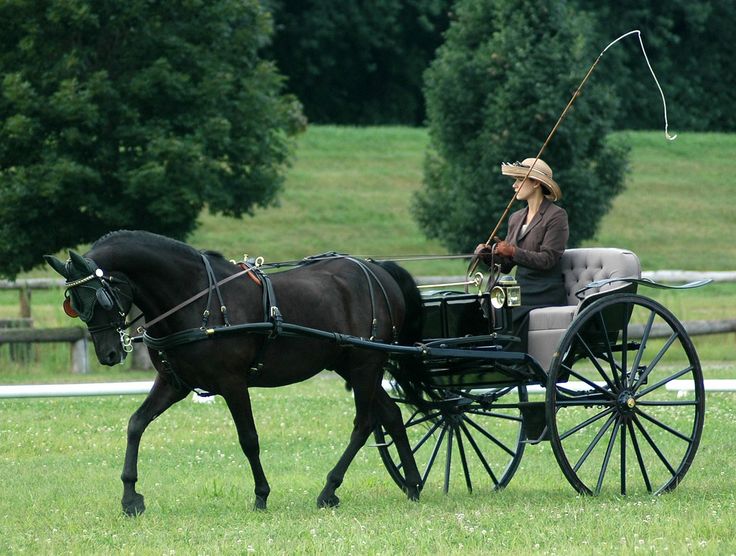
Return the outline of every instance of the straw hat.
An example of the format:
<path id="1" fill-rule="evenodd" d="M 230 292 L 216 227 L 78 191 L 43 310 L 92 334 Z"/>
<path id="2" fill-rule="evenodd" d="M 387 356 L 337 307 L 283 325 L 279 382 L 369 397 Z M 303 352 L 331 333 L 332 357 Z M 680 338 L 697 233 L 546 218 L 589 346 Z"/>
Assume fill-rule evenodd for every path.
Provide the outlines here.
<path id="1" fill-rule="evenodd" d="M 545 197 L 553 201 L 559 201 L 562 197 L 562 193 L 560 188 L 553 178 L 553 172 L 547 163 L 540 159 L 535 162 L 535 158 L 526 158 L 522 162 L 508 163 L 502 163 L 501 168 L 502 174 L 508 176 L 518 179 L 524 179 L 533 163 L 533 168 L 528 178 L 541 182 L 545 193 Z"/>

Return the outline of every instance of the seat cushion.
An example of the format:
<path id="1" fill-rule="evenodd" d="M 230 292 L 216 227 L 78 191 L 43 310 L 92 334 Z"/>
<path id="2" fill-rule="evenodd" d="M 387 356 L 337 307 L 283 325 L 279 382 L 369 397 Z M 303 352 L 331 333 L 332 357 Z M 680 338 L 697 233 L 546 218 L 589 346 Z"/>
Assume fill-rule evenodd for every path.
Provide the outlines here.
<path id="1" fill-rule="evenodd" d="M 529 331 L 559 329 L 565 329 L 569 327 L 573 319 L 577 307 L 573 305 L 558 306 L 533 309 L 529 314 Z"/>

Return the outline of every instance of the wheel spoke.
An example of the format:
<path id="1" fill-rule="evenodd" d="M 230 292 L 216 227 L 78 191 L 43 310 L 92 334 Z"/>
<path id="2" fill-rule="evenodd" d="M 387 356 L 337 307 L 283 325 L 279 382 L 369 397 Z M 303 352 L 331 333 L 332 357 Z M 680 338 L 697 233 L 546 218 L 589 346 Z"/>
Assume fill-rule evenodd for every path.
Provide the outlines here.
<path id="1" fill-rule="evenodd" d="M 616 397 L 612 390 L 608 390 L 597 384 L 583 375 L 576 371 L 570 368 L 565 368 L 569 370 L 570 375 L 576 377 L 581 381 L 587 384 L 592 388 L 612 399 Z M 606 381 L 610 388 L 612 388 L 609 381 Z"/>
<path id="2" fill-rule="evenodd" d="M 669 349 L 674 341 L 678 336 L 677 332 L 674 332 L 668 339 L 655 357 L 647 368 L 645 372 L 641 374 L 635 385 L 633 386 L 632 390 L 637 390 L 646 379 Z"/>
<path id="3" fill-rule="evenodd" d="M 523 421 L 522 417 L 513 415 L 499 413 L 493 412 L 487 412 L 481 409 L 467 410 L 465 413 L 469 414 L 480 415 L 480 416 L 497 418 L 507 420 L 519 422 Z"/>
<path id="4" fill-rule="evenodd" d="M 432 453 L 426 467 L 422 477 L 422 484 L 426 483 L 427 478 L 434 464 L 440 448 L 447 429 L 443 427 L 433 449 Z"/>
<path id="5" fill-rule="evenodd" d="M 608 444 L 603 460 L 596 487 L 595 492 L 596 495 L 600 493 L 613 449 L 616 441 L 618 430 L 620 426 L 620 416 L 615 421 Z"/>
<path id="6" fill-rule="evenodd" d="M 412 453 L 416 454 L 418 451 L 424 444 L 435 432 L 444 422 L 444 419 L 440 419 L 434 423 L 430 429 L 428 429 L 420 440 L 412 449 Z"/>
<path id="7" fill-rule="evenodd" d="M 563 440 L 579 431 L 597 421 L 603 417 L 608 415 L 612 413 L 615 408 L 611 407 L 580 423 L 571 429 L 568 430 L 564 433 L 559 435 L 560 440 Z"/>
<path id="8" fill-rule="evenodd" d="M 663 379 L 643 390 L 637 393 L 636 397 L 637 399 L 657 389 L 673 380 L 674 380 L 692 371 L 693 369 L 692 365 L 686 368 L 679 371 L 666 378 Z"/>
<path id="9" fill-rule="evenodd" d="M 510 455 L 510 456 L 515 457 L 515 452 L 508 447 L 499 440 L 494 436 L 482 428 L 469 418 L 464 415 L 464 420 L 473 427 L 495 444 Z"/>
<path id="10" fill-rule="evenodd" d="M 673 400 L 669 401 L 637 401 L 637 406 L 662 407 L 692 406 L 696 406 L 700 403 L 696 400 Z"/>
<path id="11" fill-rule="evenodd" d="M 611 390 L 616 390 L 616 386 L 614 386 L 606 372 L 600 364 L 598 358 L 581 336 L 579 332 L 576 336 L 577 339 L 582 345 L 586 351 L 588 360 L 592 363 L 600 375 Z M 571 367 L 563 366 L 567 370 L 572 371 Z M 614 381 L 616 374 L 614 370 Z M 609 354 L 610 352 L 610 346 L 609 348 Z"/>
<path id="12" fill-rule="evenodd" d="M 464 423 L 461 423 L 460 426 L 474 450 L 477 456 L 486 470 L 490 476 L 495 486 L 498 487 L 499 485 L 499 481 L 496 477 L 494 473 L 480 449 Z"/>
<path id="13" fill-rule="evenodd" d="M 676 472 L 660 449 L 655 443 L 649 434 L 645 429 L 636 415 L 634 418 L 634 422 L 636 426 L 640 431 L 647 442 L 671 474 L 673 477 L 676 473 Z"/>
<path id="14" fill-rule="evenodd" d="M 445 466 L 444 483 L 444 492 L 446 495 L 449 491 L 450 476 L 453 444 L 454 428 L 451 424 L 447 429 L 448 433 L 446 456 Z"/>
<path id="15" fill-rule="evenodd" d="M 650 310 L 650 314 L 644 327 L 640 344 L 631 367 L 633 373 L 638 369 L 641 362 L 653 325 L 656 314 L 653 310 Z"/>
<path id="16" fill-rule="evenodd" d="M 628 327 L 625 322 L 621 329 L 622 336 L 621 341 L 622 350 L 621 351 L 621 365 L 620 369 L 622 385 L 624 389 L 628 386 L 627 371 L 627 360 L 628 352 L 627 348 L 628 342 Z M 629 315 L 629 309 L 630 304 L 624 302 L 624 314 Z"/>
<path id="17" fill-rule="evenodd" d="M 460 456 L 467 487 L 469 492 L 472 493 L 473 489 L 469 470 L 465 452 L 462 440 L 462 436 L 459 429 L 456 429 L 456 439 Z"/>
<path id="18" fill-rule="evenodd" d="M 409 429 L 409 427 L 417 425 L 433 419 L 442 414 L 441 412 L 437 412 L 425 415 L 415 421 L 411 420 L 420 412 L 416 411 L 405 423 L 405 428 Z"/>
<path id="19" fill-rule="evenodd" d="M 620 475 L 621 495 L 624 496 L 627 494 L 626 483 L 626 430 L 627 432 L 626 424 L 621 425 L 620 448 Z"/>
<path id="20" fill-rule="evenodd" d="M 615 420 L 615 416 L 612 415 L 601 428 L 595 437 L 573 468 L 576 473 L 583 464 L 602 437 L 611 425 Z"/>
<path id="21" fill-rule="evenodd" d="M 616 386 L 620 388 L 621 384 L 618 378 L 616 371 L 615 362 L 614 364 L 615 359 L 610 345 L 607 326 L 603 317 L 603 313 L 602 311 L 597 314 L 602 330 L 602 334 L 606 348 L 606 353 L 608 357 L 608 361 L 611 368 L 611 372 Z"/>
<path id="22" fill-rule="evenodd" d="M 676 430 L 657 419 L 649 415 L 643 411 L 639 407 L 636 413 L 650 422 L 666 431 L 675 436 L 689 443 L 693 441 L 693 437 L 689 437 L 682 433 Z"/>
<path id="23" fill-rule="evenodd" d="M 653 489 L 647 473 L 646 467 L 644 463 L 643 458 L 635 433 L 632 423 L 628 421 L 627 425 L 631 439 L 632 443 L 643 479 L 648 492 L 651 493 Z"/>

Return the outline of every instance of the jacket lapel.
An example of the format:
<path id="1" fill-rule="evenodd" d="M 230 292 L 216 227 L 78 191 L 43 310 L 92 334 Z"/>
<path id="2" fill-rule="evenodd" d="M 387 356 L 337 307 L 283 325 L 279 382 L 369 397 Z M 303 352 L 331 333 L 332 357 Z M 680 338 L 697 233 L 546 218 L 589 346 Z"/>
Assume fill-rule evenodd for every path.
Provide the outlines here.
<path id="1" fill-rule="evenodd" d="M 550 201 L 544 198 L 539 210 L 532 220 L 533 221 L 529 224 L 524 232 L 521 232 L 521 227 L 525 218 L 520 221 L 520 225 L 518 239 L 520 240 L 524 238 L 529 232 L 541 222 L 546 211 Z"/>

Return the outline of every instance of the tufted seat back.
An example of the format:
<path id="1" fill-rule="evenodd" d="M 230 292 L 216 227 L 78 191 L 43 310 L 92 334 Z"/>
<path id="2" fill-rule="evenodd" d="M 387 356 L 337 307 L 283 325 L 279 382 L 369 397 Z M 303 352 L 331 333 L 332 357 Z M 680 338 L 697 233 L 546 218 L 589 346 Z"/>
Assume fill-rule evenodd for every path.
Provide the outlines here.
<path id="1" fill-rule="evenodd" d="M 529 315 L 529 333 L 528 340 L 529 352 L 544 368 L 548 368 L 554 351 L 562 337 L 576 315 L 580 301 L 576 296 L 577 292 L 591 282 L 603 279 L 621 277 L 641 277 L 641 267 L 638 257 L 631 251 L 613 248 L 580 248 L 567 250 L 562 254 L 561 262 L 568 305 L 560 307 L 549 307 L 532 310 Z M 583 293 L 583 298 L 599 292 L 625 288 L 628 284 L 615 282 L 599 288 L 592 288 Z"/>
<path id="2" fill-rule="evenodd" d="M 567 298 L 569 305 L 577 305 L 579 300 L 574 294 L 591 282 L 603 279 L 622 277 L 641 277 L 641 269 L 639 259 L 633 252 L 614 248 L 580 248 L 567 250 L 562 254 L 561 262 Z M 623 285 L 619 283 L 607 284 L 601 288 L 592 288 L 584 293 L 585 297 L 602 290 L 615 289 Z"/>

